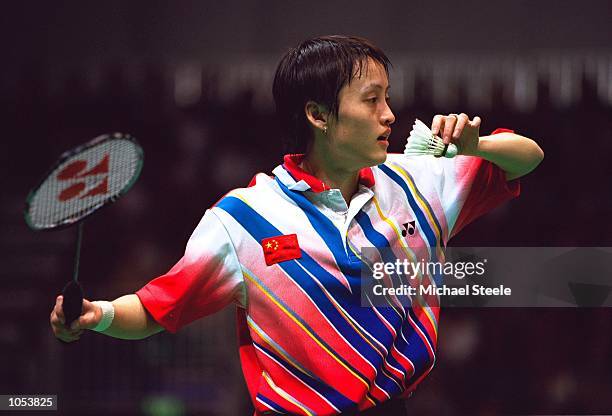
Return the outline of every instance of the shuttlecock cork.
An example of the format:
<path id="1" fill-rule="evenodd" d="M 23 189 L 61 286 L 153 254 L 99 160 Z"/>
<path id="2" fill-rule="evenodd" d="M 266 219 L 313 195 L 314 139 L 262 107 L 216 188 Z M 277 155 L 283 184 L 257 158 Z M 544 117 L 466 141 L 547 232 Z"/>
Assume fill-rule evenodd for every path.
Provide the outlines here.
<path id="1" fill-rule="evenodd" d="M 440 137 L 434 135 L 430 129 L 422 122 L 420 120 L 416 119 L 407 141 L 404 152 L 405 155 L 432 155 L 436 157 L 443 157 L 452 158 L 458 154 L 458 147 L 453 143 L 446 145 Z"/>

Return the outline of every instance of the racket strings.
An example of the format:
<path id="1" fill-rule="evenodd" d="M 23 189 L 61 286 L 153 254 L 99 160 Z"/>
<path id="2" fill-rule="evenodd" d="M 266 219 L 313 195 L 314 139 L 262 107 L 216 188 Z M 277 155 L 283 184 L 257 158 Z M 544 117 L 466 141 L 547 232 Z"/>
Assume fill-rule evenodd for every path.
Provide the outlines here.
<path id="1" fill-rule="evenodd" d="M 53 228 L 62 225 L 72 224 L 106 204 L 112 202 L 128 190 L 138 177 L 143 162 L 142 151 L 133 140 L 112 138 L 73 154 L 61 161 L 30 198 L 28 210 L 30 225 L 38 229 Z"/>

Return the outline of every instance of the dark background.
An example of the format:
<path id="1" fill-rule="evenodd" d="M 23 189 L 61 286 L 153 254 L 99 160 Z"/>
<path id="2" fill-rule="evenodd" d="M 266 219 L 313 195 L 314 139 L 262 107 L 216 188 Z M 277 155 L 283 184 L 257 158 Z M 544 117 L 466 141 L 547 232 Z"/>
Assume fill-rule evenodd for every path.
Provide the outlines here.
<path id="1" fill-rule="evenodd" d="M 103 133 L 122 131 L 137 136 L 147 155 L 141 179 L 127 196 L 86 223 L 80 271 L 89 299 L 111 299 L 136 290 L 174 264 L 203 212 L 229 189 L 246 185 L 255 172 L 268 172 L 281 161 L 283 150 L 271 103 L 271 80 L 277 62 L 286 50 L 309 36 L 337 33 L 354 34 L 370 38 L 386 51 L 394 64 L 391 97 L 397 120 L 391 140 L 393 151 L 401 151 L 415 116 L 428 123 L 435 113 L 462 112 L 483 117 L 482 133 L 506 126 L 540 143 L 547 156 L 539 169 L 522 180 L 522 196 L 466 228 L 451 244 L 477 246 L 609 246 L 612 240 L 610 183 L 612 141 L 612 7 L 606 0 L 583 2 L 528 1 L 502 2 L 376 2 L 359 1 L 307 2 L 27 2 L 4 7 L 0 16 L 0 109 L 4 148 L 0 151 L 2 187 L 1 221 L 0 394 L 59 394 L 61 414 L 191 414 L 234 415 L 249 414 L 250 405 L 240 371 L 233 325 L 233 308 L 190 325 L 177 335 L 161 334 L 145 341 L 120 341 L 89 333 L 73 346 L 58 343 L 48 327 L 48 316 L 57 293 L 71 275 L 76 230 L 37 234 L 27 229 L 22 216 L 25 197 L 61 152 Z M 442 311 L 438 363 L 408 403 L 413 414 L 612 414 L 612 312 L 608 309 L 449 309 Z"/>

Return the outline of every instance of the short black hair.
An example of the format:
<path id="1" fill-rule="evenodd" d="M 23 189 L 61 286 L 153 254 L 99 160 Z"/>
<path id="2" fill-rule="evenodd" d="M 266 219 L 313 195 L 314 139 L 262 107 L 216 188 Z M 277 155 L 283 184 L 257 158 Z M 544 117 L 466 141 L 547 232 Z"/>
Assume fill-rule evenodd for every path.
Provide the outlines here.
<path id="1" fill-rule="evenodd" d="M 288 150 L 292 153 L 304 153 L 313 136 L 304 112 L 305 104 L 311 100 L 325 106 L 334 116 L 338 117 L 338 94 L 344 85 L 350 83 L 354 76 L 358 76 L 365 67 L 369 58 L 381 64 L 387 74 L 391 63 L 382 50 L 366 39 L 354 36 L 331 35 L 308 39 L 288 51 L 281 60 L 276 71 L 273 84 L 273 94 L 278 118 L 285 135 Z"/>

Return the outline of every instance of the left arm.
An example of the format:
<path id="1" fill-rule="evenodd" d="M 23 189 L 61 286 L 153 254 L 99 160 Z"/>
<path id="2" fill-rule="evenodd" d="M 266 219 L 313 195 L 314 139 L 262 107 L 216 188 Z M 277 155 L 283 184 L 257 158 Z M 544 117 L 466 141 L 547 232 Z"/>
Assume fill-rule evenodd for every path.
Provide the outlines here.
<path id="1" fill-rule="evenodd" d="M 544 154 L 541 148 L 531 139 L 512 133 L 500 133 L 495 135 L 479 137 L 477 147 L 473 155 L 481 157 L 493 163 L 505 171 L 507 180 L 512 180 L 525 175 L 535 169 L 543 159 Z"/>
<path id="2" fill-rule="evenodd" d="M 459 154 L 481 157 L 493 163 L 506 172 L 506 180 L 512 180 L 518 178 L 532 171 L 543 160 L 544 154 L 541 148 L 531 139 L 512 133 L 501 133 L 490 136 L 480 137 L 479 132 L 481 119 L 477 116 L 471 121 L 465 113 L 457 115 L 452 114 L 448 116 L 436 115 L 433 120 L 432 127 L 432 133 L 436 135 L 441 132 L 445 143 L 455 143 L 459 149 Z"/>

